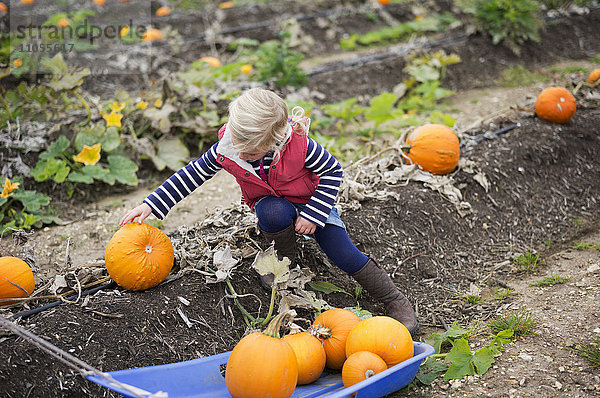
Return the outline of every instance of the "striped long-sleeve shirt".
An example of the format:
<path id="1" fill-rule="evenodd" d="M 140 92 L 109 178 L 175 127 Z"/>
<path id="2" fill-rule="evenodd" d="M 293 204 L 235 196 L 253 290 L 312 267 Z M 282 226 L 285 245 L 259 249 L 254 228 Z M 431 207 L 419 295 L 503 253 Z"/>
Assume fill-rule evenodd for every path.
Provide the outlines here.
<path id="1" fill-rule="evenodd" d="M 307 136 L 307 153 L 304 166 L 319 176 L 319 183 L 316 190 L 301 212 L 301 216 L 321 227 L 323 227 L 337 197 L 342 179 L 343 171 L 339 162 L 318 143 Z M 164 218 L 170 210 L 174 206 L 206 181 L 215 175 L 222 167 L 216 160 L 218 143 L 216 143 L 198 159 L 190 163 L 176 172 L 144 200 L 152 209 L 154 215 L 160 219 Z M 267 174 L 273 159 L 272 155 L 265 155 L 263 168 Z M 259 161 L 250 162 L 257 174 L 259 174 Z"/>

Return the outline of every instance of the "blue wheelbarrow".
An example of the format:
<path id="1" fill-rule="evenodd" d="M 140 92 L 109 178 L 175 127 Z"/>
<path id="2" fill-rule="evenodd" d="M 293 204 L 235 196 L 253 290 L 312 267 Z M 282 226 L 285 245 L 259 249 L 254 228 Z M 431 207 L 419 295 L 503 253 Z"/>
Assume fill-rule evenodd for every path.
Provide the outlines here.
<path id="1" fill-rule="evenodd" d="M 94 375 L 86 376 L 89 380 L 115 391 L 128 398 L 148 397 L 173 398 L 224 398 L 231 397 L 226 388 L 223 369 L 232 351 L 224 353 L 198 359 L 169 364 L 121 370 L 108 372 L 109 377 Z M 326 370 L 318 380 L 308 385 L 297 386 L 291 398 L 311 398 L 324 397 L 333 398 L 352 397 L 355 392 L 357 398 L 371 398 L 382 397 L 407 386 L 414 379 L 423 359 L 434 353 L 434 348 L 427 344 L 415 342 L 413 357 L 348 388 L 344 388 L 340 372 L 331 373 Z"/>

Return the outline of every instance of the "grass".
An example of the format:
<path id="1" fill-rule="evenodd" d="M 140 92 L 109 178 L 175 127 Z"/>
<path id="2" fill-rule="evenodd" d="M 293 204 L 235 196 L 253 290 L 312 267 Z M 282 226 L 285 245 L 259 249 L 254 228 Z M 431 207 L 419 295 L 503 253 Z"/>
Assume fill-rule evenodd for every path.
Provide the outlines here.
<path id="1" fill-rule="evenodd" d="M 578 250 L 600 250 L 600 243 L 581 242 L 577 241 L 572 243 L 571 248 Z"/>
<path id="2" fill-rule="evenodd" d="M 456 297 L 461 301 L 465 303 L 472 304 L 477 304 L 482 303 L 483 299 L 480 295 L 470 294 L 466 293 L 461 295 L 459 293 Z"/>
<path id="3" fill-rule="evenodd" d="M 582 358 L 588 362 L 595 367 L 600 368 L 600 349 L 597 344 L 590 344 L 576 343 L 575 347 L 570 349 L 577 355 Z"/>
<path id="4" fill-rule="evenodd" d="M 491 332 L 495 335 L 504 330 L 512 330 L 515 336 L 529 336 L 534 334 L 533 328 L 538 324 L 532 313 L 525 310 L 518 310 L 516 311 L 512 311 L 506 312 L 500 316 L 491 320 L 487 324 Z"/>
<path id="5" fill-rule="evenodd" d="M 539 266 L 543 263 L 540 259 L 540 254 L 534 254 L 530 252 L 526 252 L 522 254 L 514 257 L 513 260 L 517 265 L 517 271 L 529 273 L 535 272 Z"/>
<path id="6" fill-rule="evenodd" d="M 563 277 L 559 275 L 551 275 L 553 276 L 546 277 L 540 280 L 535 281 L 535 282 L 530 284 L 530 286 L 552 286 L 557 284 L 561 284 L 567 282 L 571 280 L 571 278 L 569 278 Z"/>
<path id="7" fill-rule="evenodd" d="M 537 82 L 545 82 L 550 80 L 550 78 L 539 73 L 529 71 L 524 66 L 519 65 L 517 66 L 511 66 L 503 70 L 500 78 L 499 84 L 505 87 L 516 87 L 529 86 Z"/>
<path id="8" fill-rule="evenodd" d="M 515 290 L 510 288 L 502 288 L 504 289 L 499 289 L 494 292 L 493 298 L 497 300 L 503 300 L 516 294 Z"/>

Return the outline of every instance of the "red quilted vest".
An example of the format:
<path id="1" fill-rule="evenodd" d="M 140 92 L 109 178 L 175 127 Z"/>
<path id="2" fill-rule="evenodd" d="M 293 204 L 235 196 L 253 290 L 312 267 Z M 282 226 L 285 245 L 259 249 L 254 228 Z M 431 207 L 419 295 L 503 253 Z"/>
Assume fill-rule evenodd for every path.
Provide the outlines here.
<path id="1" fill-rule="evenodd" d="M 257 201 L 266 196 L 282 197 L 293 203 L 304 204 L 308 202 L 314 193 L 319 183 L 319 177 L 314 173 L 305 167 L 305 163 L 307 148 L 306 132 L 293 131 L 291 137 L 281 151 L 279 162 L 272 164 L 268 174 L 268 184 L 255 174 L 243 168 L 233 160 L 217 152 L 217 162 L 227 171 L 234 176 L 241 189 L 245 203 L 253 210 Z M 226 126 L 225 124 L 219 131 L 219 141 L 223 138 Z"/>

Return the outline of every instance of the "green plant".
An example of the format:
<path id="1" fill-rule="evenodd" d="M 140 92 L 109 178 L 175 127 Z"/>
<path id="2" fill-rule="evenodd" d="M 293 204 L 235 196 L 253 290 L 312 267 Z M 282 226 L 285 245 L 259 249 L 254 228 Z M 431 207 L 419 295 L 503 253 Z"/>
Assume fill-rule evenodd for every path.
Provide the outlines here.
<path id="1" fill-rule="evenodd" d="M 481 296 L 474 294 L 464 293 L 466 294 L 460 294 L 456 296 L 458 300 L 468 304 L 479 304 L 483 302 L 483 298 Z"/>
<path id="2" fill-rule="evenodd" d="M 516 310 L 514 311 L 509 311 L 504 313 L 498 317 L 487 322 L 487 324 L 491 332 L 495 334 L 505 330 L 512 330 L 515 336 L 528 336 L 534 334 L 533 328 L 538 324 L 531 312 L 524 310 Z"/>
<path id="3" fill-rule="evenodd" d="M 571 280 L 571 278 L 566 278 L 559 275 L 551 275 L 553 276 L 546 277 L 540 280 L 535 281 L 535 282 L 530 284 L 530 286 L 552 286 L 557 284 L 561 284 L 567 282 Z"/>
<path id="4" fill-rule="evenodd" d="M 288 33 L 282 33 L 282 40 L 271 40 L 261 43 L 254 53 L 249 56 L 255 68 L 259 81 L 266 81 L 271 79 L 275 79 L 275 83 L 280 86 L 284 86 L 289 85 L 297 87 L 303 85 L 306 81 L 306 76 L 298 66 L 304 57 L 302 53 L 291 49 L 286 42 L 286 38 L 290 38 Z"/>
<path id="5" fill-rule="evenodd" d="M 524 253 L 514 257 L 513 260 L 517 265 L 517 271 L 522 272 L 530 273 L 535 272 L 542 263 L 540 259 L 540 254 L 534 254 L 528 251 Z"/>
<path id="6" fill-rule="evenodd" d="M 432 334 L 425 341 L 435 348 L 435 353 L 426 359 L 419 369 L 416 377 L 418 381 L 426 385 L 430 384 L 437 378 L 443 375 L 444 381 L 455 379 L 460 379 L 476 374 L 481 375 L 485 374 L 494 362 L 494 357 L 502 351 L 505 344 L 509 343 L 513 335 L 513 330 L 502 330 L 492 334 L 490 342 L 474 352 L 470 348 L 468 338 L 468 330 L 461 328 L 455 321 L 448 330 L 441 334 Z"/>
<path id="7" fill-rule="evenodd" d="M 364 113 L 364 109 L 357 105 L 356 104 L 357 98 L 353 97 L 336 103 L 323 105 L 322 110 L 330 116 L 340 119 L 338 122 L 338 130 L 340 130 L 342 134 L 346 135 L 347 124 L 352 123 L 357 127 L 356 117 Z"/>
<path id="8" fill-rule="evenodd" d="M 516 294 L 515 290 L 511 288 L 503 288 L 495 291 L 493 297 L 497 300 L 503 300 Z"/>
<path id="9" fill-rule="evenodd" d="M 577 217 L 571 220 L 571 221 L 575 226 L 580 227 L 583 225 L 583 220 L 579 217 Z"/>
<path id="10" fill-rule="evenodd" d="M 541 25 L 541 20 L 536 16 L 539 10 L 539 6 L 535 0 L 463 0 L 460 5 L 464 12 L 474 15 L 475 22 L 478 26 L 491 35 L 494 44 L 503 43 L 515 53 L 519 55 L 521 46 L 526 40 L 540 41 L 538 29 Z"/>
<path id="11" fill-rule="evenodd" d="M 2 190 L 0 194 L 0 236 L 14 229 L 25 229 L 29 230 L 32 227 L 40 227 L 44 224 L 58 223 L 62 223 L 61 219 L 53 214 L 51 210 L 47 207 L 51 200 L 50 196 L 31 190 L 25 190 L 20 188 L 24 180 L 20 177 L 16 177 L 11 180 L 7 178 L 0 179 Z"/>
<path id="12" fill-rule="evenodd" d="M 600 349 L 597 343 L 586 344 L 582 343 L 576 343 L 574 347 L 568 348 L 572 351 L 578 356 L 590 363 L 593 367 L 600 368 Z"/>

